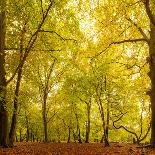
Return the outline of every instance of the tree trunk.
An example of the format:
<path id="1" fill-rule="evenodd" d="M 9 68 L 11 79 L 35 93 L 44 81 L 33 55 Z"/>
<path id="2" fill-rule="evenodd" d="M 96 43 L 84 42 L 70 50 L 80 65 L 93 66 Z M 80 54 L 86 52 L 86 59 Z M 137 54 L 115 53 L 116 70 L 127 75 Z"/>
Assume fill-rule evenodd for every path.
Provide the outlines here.
<path id="1" fill-rule="evenodd" d="M 43 120 L 44 134 L 44 141 L 47 142 L 48 141 L 47 128 L 47 121 L 46 114 L 47 116 L 46 111 L 46 102 L 47 96 L 48 95 L 44 94 L 44 98 L 43 107 Z"/>
<path id="2" fill-rule="evenodd" d="M 106 135 L 106 130 L 105 128 L 104 133 L 100 141 L 100 143 L 103 143 L 103 140 L 105 144 L 105 148 L 107 146 L 110 146 L 109 143 L 108 139 Z"/>
<path id="3" fill-rule="evenodd" d="M 103 134 L 101 139 L 100 142 L 101 143 L 103 143 L 104 138 L 104 134 Z"/>
<path id="4" fill-rule="evenodd" d="M 110 107 L 109 103 L 110 104 L 109 100 L 109 96 L 108 94 L 107 105 L 107 119 L 105 131 L 107 138 L 108 140 L 109 127 L 109 120 L 110 112 L 109 105 Z"/>
<path id="5" fill-rule="evenodd" d="M 33 142 L 33 131 L 31 129 L 30 136 L 30 141 Z"/>
<path id="6" fill-rule="evenodd" d="M 26 123 L 26 141 L 28 142 L 30 138 L 29 123 L 28 118 L 25 110 Z"/>
<path id="7" fill-rule="evenodd" d="M 86 125 L 86 138 L 85 143 L 89 143 L 89 139 L 90 129 L 90 111 L 91 107 L 90 103 L 87 103 L 87 115 L 88 119 Z"/>
<path id="8" fill-rule="evenodd" d="M 20 62 L 21 64 L 18 70 L 17 79 L 15 91 L 14 103 L 14 107 L 12 119 L 10 131 L 9 136 L 9 145 L 13 146 L 13 144 L 15 140 L 16 127 L 17 119 L 18 105 L 18 101 L 19 93 L 20 85 L 22 77 L 23 66 L 24 66 L 25 61 L 23 59 L 23 45 L 24 35 L 26 31 L 25 32 L 25 28 L 26 24 L 25 23 L 23 30 L 21 32 L 20 47 Z"/>
<path id="9" fill-rule="evenodd" d="M 155 147 L 155 26 L 152 25 L 154 24 L 151 24 L 150 29 L 150 39 L 149 48 L 150 60 L 149 62 L 150 66 L 150 70 L 149 75 L 151 82 L 151 88 L 150 93 L 151 105 L 152 115 L 151 119 L 152 125 L 151 131 L 152 129 L 151 134 L 151 138 L 150 142 L 152 147 Z"/>
<path id="10" fill-rule="evenodd" d="M 20 142 L 24 141 L 22 139 L 22 129 L 19 130 L 20 136 Z"/>
<path id="11" fill-rule="evenodd" d="M 5 26 L 5 11 L 4 9 L 5 5 L 5 1 L 3 1 L 1 0 L 0 3 L 1 10 L 0 15 L 0 146 L 7 147 L 8 145 L 8 115 L 6 107 L 6 86 L 7 86 L 6 81 L 5 74 L 6 76 L 5 67 L 5 53 L 4 49 L 5 45 L 5 33 L 6 35 Z"/>
<path id="12" fill-rule="evenodd" d="M 76 133 L 75 135 L 74 131 L 73 129 L 73 134 L 74 142 L 76 142 Z"/>
<path id="13" fill-rule="evenodd" d="M 33 142 L 35 142 L 35 135 L 33 133 Z"/>
<path id="14" fill-rule="evenodd" d="M 78 136 L 78 142 L 81 143 L 82 143 L 81 136 L 79 123 L 78 116 L 75 110 L 74 111 L 76 117 L 77 127 L 77 131 L 76 132 Z"/>
<path id="15" fill-rule="evenodd" d="M 44 130 L 44 141 L 47 142 L 48 142 L 47 127 L 46 116 L 43 116 L 43 120 Z"/>
<path id="16" fill-rule="evenodd" d="M 104 133 L 104 137 L 105 147 L 108 146 L 110 146 L 107 135 L 106 130 L 105 128 Z"/>
<path id="17" fill-rule="evenodd" d="M 47 100 L 48 94 L 50 90 L 50 86 L 49 88 L 50 82 L 50 78 L 53 71 L 53 68 L 55 64 L 56 60 L 55 58 L 52 64 L 49 69 L 49 73 L 46 79 L 45 78 L 45 83 L 44 87 L 45 87 L 43 90 L 43 99 L 42 110 L 43 120 L 44 134 L 44 141 L 47 142 L 48 142 L 48 138 L 47 123 L 48 125 L 47 118 L 47 108 L 46 110 L 47 106 Z"/>
<path id="18" fill-rule="evenodd" d="M 16 142 L 18 142 L 18 138 L 16 134 Z"/>
<path id="19" fill-rule="evenodd" d="M 109 143 L 106 131 L 106 126 L 105 122 L 104 118 L 105 120 L 104 116 L 104 112 L 103 107 L 101 102 L 99 103 L 100 105 L 100 110 L 102 122 L 102 126 L 104 131 L 104 138 L 105 146 L 110 146 Z"/>
<path id="20" fill-rule="evenodd" d="M 81 143 L 82 143 L 81 136 L 80 127 L 78 130 L 78 142 Z"/>
<path id="21" fill-rule="evenodd" d="M 18 104 L 19 90 L 22 77 L 22 69 L 23 65 L 19 68 L 18 72 L 17 81 L 15 91 L 14 105 L 14 109 L 12 119 L 10 131 L 9 136 L 9 145 L 13 146 L 13 144 L 15 140 L 16 129 L 17 117 L 18 108 Z"/>
<path id="22" fill-rule="evenodd" d="M 68 138 L 67 143 L 70 143 L 71 135 L 71 129 L 69 125 L 68 128 Z"/>

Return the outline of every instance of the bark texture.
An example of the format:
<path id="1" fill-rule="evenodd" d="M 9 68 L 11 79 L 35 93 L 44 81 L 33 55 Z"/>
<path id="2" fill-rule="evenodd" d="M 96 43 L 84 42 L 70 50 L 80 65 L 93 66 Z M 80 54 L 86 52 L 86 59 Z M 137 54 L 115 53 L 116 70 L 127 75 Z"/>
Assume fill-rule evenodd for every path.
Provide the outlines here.
<path id="1" fill-rule="evenodd" d="M 6 107 L 6 85 L 7 87 L 6 79 L 5 74 L 6 76 L 5 67 L 5 50 L 4 52 L 5 44 L 5 33 L 6 35 L 5 26 L 6 28 L 5 21 L 5 11 L 4 6 L 5 2 L 1 0 L 0 3 L 0 7 L 1 5 L 2 11 L 0 13 L 0 146 L 7 147 L 8 143 L 8 115 Z"/>
<path id="2" fill-rule="evenodd" d="M 151 120 L 152 118 L 151 123 L 152 123 L 151 134 L 151 146 L 154 147 L 155 147 L 155 27 L 152 23 L 150 26 L 150 39 L 149 48 L 150 60 L 149 64 L 150 62 L 150 70 L 149 75 L 151 82 L 151 88 L 150 93 L 151 105 L 152 115 Z"/>

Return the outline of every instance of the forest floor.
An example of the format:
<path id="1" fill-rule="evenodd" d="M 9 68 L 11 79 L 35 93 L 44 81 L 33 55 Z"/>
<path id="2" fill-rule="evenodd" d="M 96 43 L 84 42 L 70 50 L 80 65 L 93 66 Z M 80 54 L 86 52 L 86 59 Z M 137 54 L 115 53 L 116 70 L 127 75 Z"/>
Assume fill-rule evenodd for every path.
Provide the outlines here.
<path id="1" fill-rule="evenodd" d="M 86 144 L 72 143 L 66 144 L 68 143 L 46 143 L 28 142 L 23 142 L 15 144 L 18 146 L 11 148 L 0 148 L 0 155 L 155 155 L 155 149 L 147 148 L 141 149 L 143 148 L 137 148 L 137 146 L 132 144 L 120 143 L 112 143 L 110 147 L 104 147 L 104 145 L 99 143 L 90 143 Z"/>

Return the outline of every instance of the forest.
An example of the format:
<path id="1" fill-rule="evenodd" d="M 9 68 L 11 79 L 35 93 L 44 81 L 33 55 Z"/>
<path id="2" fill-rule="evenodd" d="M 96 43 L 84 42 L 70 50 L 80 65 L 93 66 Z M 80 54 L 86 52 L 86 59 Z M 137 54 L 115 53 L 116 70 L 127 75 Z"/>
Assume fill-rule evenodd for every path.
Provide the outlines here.
<path id="1" fill-rule="evenodd" d="M 110 146 L 116 144 L 134 144 L 142 149 L 148 147 L 152 149 L 155 148 L 155 0 L 0 0 L 0 147 L 0 151 L 5 148 L 14 149 L 14 146 L 37 145 L 63 145 L 69 143 L 72 145 L 75 143 L 80 145 L 84 144 L 93 148 L 93 143 L 106 149 Z"/>

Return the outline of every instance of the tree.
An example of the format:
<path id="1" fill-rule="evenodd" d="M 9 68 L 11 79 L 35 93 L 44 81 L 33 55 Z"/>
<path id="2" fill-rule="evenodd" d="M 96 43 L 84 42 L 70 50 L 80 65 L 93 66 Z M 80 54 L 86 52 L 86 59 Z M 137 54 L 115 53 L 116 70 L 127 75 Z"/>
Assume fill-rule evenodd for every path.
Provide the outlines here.
<path id="1" fill-rule="evenodd" d="M 133 2 L 132 1 L 126 2 L 116 2 L 116 3 L 111 1 L 110 2 L 105 4 L 109 8 L 109 12 L 107 10 L 108 14 L 110 11 L 112 14 L 110 16 L 111 23 L 108 27 L 112 29 L 117 33 L 116 34 L 113 38 L 117 37 L 118 42 L 113 40 L 115 39 L 111 39 L 106 49 L 102 51 L 97 54 L 98 56 L 114 45 L 119 48 L 119 44 L 123 44 L 123 47 L 127 46 L 130 50 L 131 45 L 136 45 L 134 46 L 142 45 L 142 44 L 147 47 L 149 51 L 149 55 L 147 59 L 147 63 L 149 63 L 149 66 L 150 70 L 148 74 L 150 78 L 151 84 L 151 88 L 147 93 L 150 97 L 152 115 L 151 120 L 152 124 L 151 129 L 151 136 L 150 143 L 152 147 L 155 147 L 155 94 L 155 79 L 155 62 L 155 19 L 154 8 L 154 4 L 153 0 L 143 0 L 145 1 Z M 110 6 L 114 6 L 114 3 L 116 4 L 121 11 L 114 10 L 114 9 L 110 10 Z M 124 26 L 120 26 L 119 23 L 124 23 Z M 136 12 L 143 12 L 140 14 L 136 14 Z M 145 15 L 145 19 L 143 15 L 143 13 Z M 116 23 L 116 26 L 112 25 Z M 116 27 L 118 28 L 116 32 L 116 30 Z M 147 48 L 144 49 L 147 51 Z M 123 17 L 121 20 L 121 16 Z M 129 27 L 125 26 L 129 25 Z M 104 24 L 103 22 L 100 23 Z M 119 4 L 122 3 L 122 5 Z M 132 7 L 134 6 L 135 8 Z"/>
<path id="2" fill-rule="evenodd" d="M 43 15 L 42 20 L 40 22 L 38 26 L 36 31 L 32 34 L 24 51 L 24 44 L 23 46 L 24 40 L 24 39 L 26 31 L 26 24 L 28 23 L 25 23 L 21 32 L 20 47 L 20 62 L 14 75 L 16 74 L 16 72 L 18 73 L 17 78 L 16 88 L 15 90 L 14 107 L 12 119 L 11 127 L 9 135 L 9 140 L 10 146 L 12 146 L 14 141 L 15 133 L 17 118 L 18 105 L 18 101 L 20 85 L 22 77 L 23 67 L 29 54 L 37 39 L 38 35 L 39 31 L 40 32 L 43 25 L 53 4 L 51 0 L 50 3 L 47 8 L 44 14 L 42 11 Z"/>
<path id="3" fill-rule="evenodd" d="M 48 124 L 47 119 L 47 98 L 49 93 L 51 89 L 51 85 L 54 85 L 50 83 L 50 81 L 53 70 L 55 63 L 56 60 L 54 58 L 54 60 L 49 68 L 49 70 L 47 74 L 47 76 L 45 76 L 45 80 L 42 84 L 41 82 L 42 88 L 40 90 L 43 94 L 42 93 L 43 98 L 42 109 L 43 125 L 44 129 L 44 141 L 47 142 L 48 142 L 48 133 L 47 122 Z M 40 75 L 39 74 L 40 78 L 40 79 L 42 83 L 42 79 Z"/>
<path id="4" fill-rule="evenodd" d="M 6 34 L 5 11 L 6 2 L 1 0 L 0 3 L 0 35 L 0 146 L 2 146 L 7 147 L 8 143 L 8 125 L 8 116 L 6 104 L 6 99 L 7 83 L 6 79 L 5 62 L 5 38 Z"/>
<path id="5" fill-rule="evenodd" d="M 152 125 L 151 130 L 151 138 L 150 142 L 152 147 L 155 147 L 155 94 L 154 96 L 155 92 L 155 16 L 154 12 L 155 10 L 152 8 L 154 8 L 153 0 L 152 1 L 148 0 L 145 0 L 144 3 L 144 4 L 146 11 L 148 18 L 149 16 L 150 24 L 150 38 L 148 43 L 149 49 L 149 62 L 150 72 L 148 74 L 150 78 L 151 82 L 151 88 L 149 93 L 151 101 L 151 109 L 152 113 L 151 122 Z M 153 6 L 151 6 L 152 4 Z"/>

